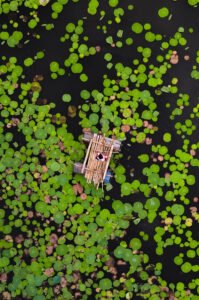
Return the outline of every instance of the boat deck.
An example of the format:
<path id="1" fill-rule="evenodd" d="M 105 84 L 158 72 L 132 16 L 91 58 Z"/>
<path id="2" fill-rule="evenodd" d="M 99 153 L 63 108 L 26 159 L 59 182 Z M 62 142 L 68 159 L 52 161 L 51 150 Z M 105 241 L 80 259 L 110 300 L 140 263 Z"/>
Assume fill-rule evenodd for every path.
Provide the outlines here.
<path id="1" fill-rule="evenodd" d="M 114 140 L 111 141 L 111 143 L 106 144 L 106 139 L 104 136 L 100 135 L 94 134 L 92 139 L 90 141 L 85 158 L 82 169 L 82 173 L 84 173 L 88 183 L 89 183 L 93 182 L 96 187 L 98 188 L 100 183 L 103 183 L 105 177 L 107 172 L 110 160 L 112 155 L 113 149 Z M 104 161 L 97 161 L 96 157 L 98 153 L 102 153 L 104 155 L 108 158 Z"/>

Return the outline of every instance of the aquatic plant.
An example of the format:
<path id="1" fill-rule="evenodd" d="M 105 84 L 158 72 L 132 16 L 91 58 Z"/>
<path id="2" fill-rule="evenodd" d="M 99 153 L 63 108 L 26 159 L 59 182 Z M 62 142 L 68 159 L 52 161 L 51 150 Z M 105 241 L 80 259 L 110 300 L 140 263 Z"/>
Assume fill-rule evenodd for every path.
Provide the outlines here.
<path id="1" fill-rule="evenodd" d="M 194 30 L 174 21 L 181 4 L 176 2 L 171 6 L 168 2 L 152 8 L 155 19 L 138 14 L 143 2 L 128 4 L 118 0 L 110 0 L 105 3 L 95 0 L 90 0 L 86 3 L 76 0 L 61 0 L 53 1 L 43 0 L 9 1 L 3 0 L 0 9 L 2 20 L 0 35 L 2 53 L 0 67 L 0 174 L 1 188 L 0 229 L 3 234 L 0 240 L 0 299 L 31 299 L 35 300 L 80 298 L 84 300 L 89 299 L 165 299 L 169 297 L 196 300 L 199 288 L 198 273 L 198 243 L 195 229 L 198 222 L 197 170 L 199 165 L 197 136 L 199 107 L 186 85 L 182 87 L 177 65 L 183 66 L 183 76 L 190 85 L 198 80 L 199 49 L 191 49 Z M 73 163 L 84 159 L 86 147 L 81 141 L 81 133 L 89 128 L 94 132 L 101 132 L 122 141 L 123 150 L 111 160 L 110 166 L 114 175 L 109 185 L 97 190 L 85 181 L 84 175 L 73 173 Z M 51 56 L 45 41 L 51 39 L 57 50 Z M 194 13 L 198 0 L 187 0 L 187 8 Z M 180 274 L 175 280 L 165 272 L 170 267 Z M 173 29 L 172 33 L 167 30 L 170 21 Z M 54 88 L 52 94 L 48 90 L 51 84 Z M 78 13 L 71 18 L 72 9 Z"/>

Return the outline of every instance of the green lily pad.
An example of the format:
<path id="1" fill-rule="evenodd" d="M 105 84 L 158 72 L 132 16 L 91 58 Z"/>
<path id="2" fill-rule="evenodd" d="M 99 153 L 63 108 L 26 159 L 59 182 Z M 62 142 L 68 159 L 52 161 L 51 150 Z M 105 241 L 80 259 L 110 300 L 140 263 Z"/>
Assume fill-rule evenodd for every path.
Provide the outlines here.
<path id="1" fill-rule="evenodd" d="M 1 257 L 0 260 L 0 269 L 7 267 L 9 264 L 9 258 L 5 257 Z"/>
<path id="2" fill-rule="evenodd" d="M 72 65 L 71 69 L 72 73 L 76 74 L 80 74 L 83 70 L 83 68 L 82 64 L 78 63 L 76 63 Z"/>
<path id="3" fill-rule="evenodd" d="M 132 238 L 130 242 L 130 246 L 133 250 L 137 250 L 140 249 L 142 245 L 141 241 L 137 238 L 133 238 L 133 240 Z"/>
<path id="4" fill-rule="evenodd" d="M 68 253 L 68 249 L 67 245 L 63 244 L 59 245 L 56 247 L 56 253 L 61 256 L 63 256 Z"/>
<path id="5" fill-rule="evenodd" d="M 109 0 L 109 6 L 112 7 L 116 7 L 118 5 L 119 1 L 120 0 Z"/>
<path id="6" fill-rule="evenodd" d="M 76 214 L 81 214 L 82 213 L 84 209 L 83 209 L 82 205 L 81 205 L 77 203 L 77 205 L 76 203 L 73 207 L 73 213 Z"/>
<path id="7" fill-rule="evenodd" d="M 121 187 L 121 192 L 122 196 L 126 196 L 130 195 L 132 191 L 132 187 L 130 183 L 126 182 L 122 184 Z"/>
<path id="8" fill-rule="evenodd" d="M 112 287 L 112 281 L 108 278 L 104 278 L 100 280 L 99 285 L 100 289 L 105 290 L 110 290 Z"/>
<path id="9" fill-rule="evenodd" d="M 146 201 L 145 207 L 149 210 L 155 210 L 155 211 L 159 208 L 160 204 L 160 202 L 158 198 L 154 197 L 151 198 Z"/>
<path id="10" fill-rule="evenodd" d="M 158 10 L 158 14 L 160 18 L 165 18 L 169 15 L 169 11 L 167 7 L 163 7 Z"/>
<path id="11" fill-rule="evenodd" d="M 191 271 L 192 267 L 190 263 L 189 262 L 185 262 L 185 263 L 181 265 L 181 269 L 183 273 L 189 273 Z"/>
<path id="12" fill-rule="evenodd" d="M 137 22 L 133 23 L 131 28 L 134 33 L 138 34 L 142 33 L 143 29 L 143 25 L 141 23 Z"/>
<path id="13" fill-rule="evenodd" d="M 180 204 L 173 204 L 171 208 L 171 213 L 174 215 L 179 215 L 177 216 L 183 215 L 184 211 L 184 206 Z"/>
<path id="14" fill-rule="evenodd" d="M 40 213 L 44 213 L 47 209 L 47 204 L 45 202 L 39 201 L 38 201 L 35 206 L 36 211 Z"/>
<path id="15" fill-rule="evenodd" d="M 62 212 L 56 212 L 53 217 L 55 222 L 55 223 L 60 224 L 64 222 L 64 216 Z"/>
<path id="16" fill-rule="evenodd" d="M 62 100 L 65 102 L 70 102 L 71 100 L 71 95 L 69 94 L 66 94 L 62 95 Z"/>
<path id="17" fill-rule="evenodd" d="M 10 97 L 4 94 L 4 96 L 3 94 L 0 98 L 0 103 L 4 106 L 8 106 L 9 105 L 11 100 Z"/>
<path id="18" fill-rule="evenodd" d="M 38 256 L 39 252 L 37 247 L 33 246 L 34 247 L 30 247 L 29 251 L 29 255 L 33 258 L 36 258 Z"/>
<path id="19" fill-rule="evenodd" d="M 52 170 L 56 172 L 57 170 L 58 172 L 60 168 L 60 164 L 57 162 L 53 160 L 51 160 L 47 162 L 47 167 L 48 167 Z"/>
<path id="20" fill-rule="evenodd" d="M 164 142 L 165 142 L 169 143 L 171 140 L 171 134 L 169 133 L 165 133 L 163 137 Z"/>

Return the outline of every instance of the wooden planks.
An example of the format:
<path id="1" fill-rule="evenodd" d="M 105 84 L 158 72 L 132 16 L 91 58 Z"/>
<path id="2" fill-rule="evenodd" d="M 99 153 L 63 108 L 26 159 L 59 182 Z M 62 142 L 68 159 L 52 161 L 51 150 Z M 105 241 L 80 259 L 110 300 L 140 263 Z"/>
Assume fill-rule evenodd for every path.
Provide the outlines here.
<path id="1" fill-rule="evenodd" d="M 87 180 L 88 183 L 94 182 L 94 184 L 98 183 L 99 180 L 102 175 L 101 172 L 102 172 L 100 166 L 101 168 L 101 164 L 98 163 L 100 162 L 96 160 L 96 156 L 98 152 L 102 152 L 103 148 L 103 144 L 101 143 L 103 139 L 103 137 L 95 134 L 92 140 L 92 144 L 89 157 L 88 160 L 87 167 L 87 171 L 85 172 L 85 176 Z M 95 171 L 97 171 L 96 173 L 95 175 Z"/>
<path id="2" fill-rule="evenodd" d="M 87 160 L 89 156 L 91 145 L 92 147 L 92 139 L 91 139 L 89 144 L 85 158 L 82 169 L 82 173 L 84 173 L 86 165 Z"/>
<path id="3" fill-rule="evenodd" d="M 116 153 L 120 152 L 121 144 L 121 142 L 117 140 L 114 140 L 113 147 L 113 153 Z M 85 131 L 87 132 L 84 132 L 83 139 L 86 142 L 90 142 L 91 138 L 92 139 L 94 135 L 95 134 L 89 131 Z M 105 137 L 105 140 L 107 145 L 111 145 L 113 140 L 112 138 Z"/>
<path id="4" fill-rule="evenodd" d="M 86 178 L 88 183 L 89 183 L 93 182 L 96 187 L 98 188 L 100 183 L 103 183 L 104 178 L 105 178 L 109 163 L 112 155 L 113 149 L 114 140 L 111 140 L 106 143 L 106 139 L 104 136 L 100 135 L 94 134 L 92 139 L 90 142 L 85 159 L 82 172 L 85 171 L 85 178 Z M 107 156 L 107 159 L 104 161 L 97 161 L 96 157 L 98 153 L 101 153 Z"/>

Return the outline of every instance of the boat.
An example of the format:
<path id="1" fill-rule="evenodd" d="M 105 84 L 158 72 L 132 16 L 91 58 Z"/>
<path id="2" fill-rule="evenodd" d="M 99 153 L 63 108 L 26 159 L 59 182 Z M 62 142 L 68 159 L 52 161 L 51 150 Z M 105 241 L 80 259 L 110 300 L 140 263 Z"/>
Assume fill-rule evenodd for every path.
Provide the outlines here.
<path id="1" fill-rule="evenodd" d="M 121 142 L 115 139 L 110 138 L 103 136 L 105 135 L 93 133 L 89 131 L 85 131 L 82 140 L 88 144 L 88 146 L 84 161 L 83 163 L 77 162 L 74 163 L 73 171 L 76 173 L 83 174 L 86 179 L 88 183 L 93 183 L 98 190 L 101 183 L 103 188 L 103 183 L 109 183 L 112 176 L 112 172 L 108 169 L 111 158 L 114 153 L 119 153 L 121 149 Z"/>

